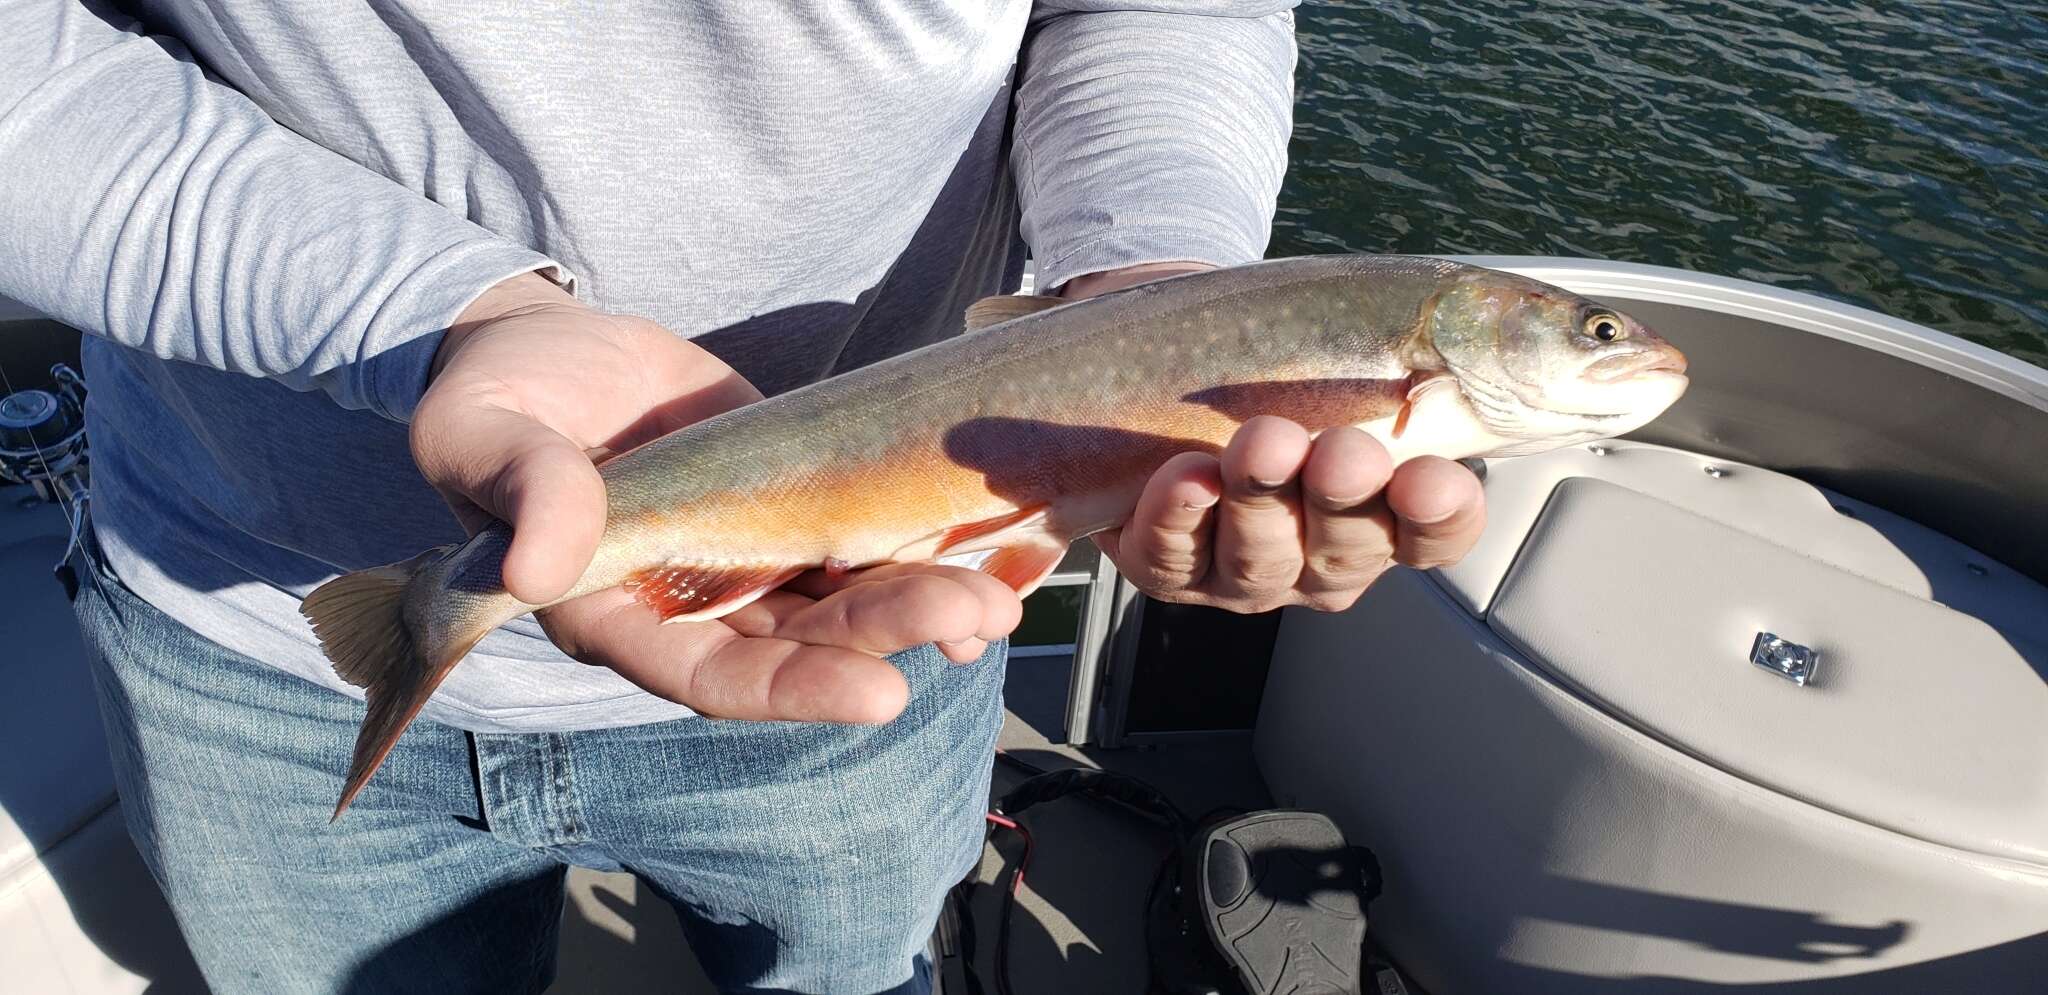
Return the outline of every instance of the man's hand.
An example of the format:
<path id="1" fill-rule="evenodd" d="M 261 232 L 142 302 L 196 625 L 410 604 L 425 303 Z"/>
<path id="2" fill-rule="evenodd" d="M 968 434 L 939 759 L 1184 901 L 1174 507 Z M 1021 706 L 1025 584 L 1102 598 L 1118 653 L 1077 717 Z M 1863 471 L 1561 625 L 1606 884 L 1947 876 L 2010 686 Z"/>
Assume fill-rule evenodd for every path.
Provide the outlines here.
<path id="1" fill-rule="evenodd" d="M 591 457 L 629 449 L 677 428 L 760 399 L 759 391 L 714 356 L 650 321 L 591 310 L 536 274 L 502 282 L 479 298 L 452 327 L 435 358 L 430 386 L 413 415 L 411 438 L 416 464 L 472 532 L 499 518 L 515 531 L 502 568 L 506 589 L 526 603 L 545 605 L 570 589 L 590 563 L 605 524 L 605 489 Z M 574 658 L 613 669 L 645 689 L 713 716 L 883 723 L 898 714 L 908 698 L 903 677 L 882 656 L 934 641 L 952 658 L 965 663 L 1017 625 L 1022 608 L 1011 589 L 978 571 L 924 564 L 864 571 L 834 580 L 806 577 L 719 621 L 668 625 L 619 588 L 567 602 L 540 614 L 549 637 Z"/>
<path id="2" fill-rule="evenodd" d="M 1347 609 L 1390 564 L 1429 567 L 1457 562 L 1473 547 L 1484 525 L 1483 492 L 1475 475 L 1455 462 L 1424 456 L 1393 467 L 1385 449 L 1370 436 L 1353 428 L 1330 429 L 1312 440 L 1305 428 L 1284 419 L 1262 415 L 1245 422 L 1219 458 L 1191 452 L 1172 459 L 1152 476 L 1129 522 L 1093 538 L 1124 576 L 1150 596 L 1166 602 L 1210 605 L 1248 614 L 1296 604 L 1330 612 Z M 1076 300 L 1154 279 L 1210 268 L 1198 263 L 1158 263 L 1077 278 L 1061 288 L 1061 296 Z"/>

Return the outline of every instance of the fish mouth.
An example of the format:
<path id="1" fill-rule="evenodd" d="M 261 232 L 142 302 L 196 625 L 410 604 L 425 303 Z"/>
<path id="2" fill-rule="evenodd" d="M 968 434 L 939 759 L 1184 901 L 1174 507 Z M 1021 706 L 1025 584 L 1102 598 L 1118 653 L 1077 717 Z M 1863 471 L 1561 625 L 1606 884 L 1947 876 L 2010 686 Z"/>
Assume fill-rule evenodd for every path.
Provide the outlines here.
<path id="1" fill-rule="evenodd" d="M 1587 366 L 1584 376 L 1588 381 L 1605 384 L 1634 379 L 1648 375 L 1684 376 L 1688 366 L 1686 358 L 1675 349 L 1666 348 L 1605 358 Z"/>

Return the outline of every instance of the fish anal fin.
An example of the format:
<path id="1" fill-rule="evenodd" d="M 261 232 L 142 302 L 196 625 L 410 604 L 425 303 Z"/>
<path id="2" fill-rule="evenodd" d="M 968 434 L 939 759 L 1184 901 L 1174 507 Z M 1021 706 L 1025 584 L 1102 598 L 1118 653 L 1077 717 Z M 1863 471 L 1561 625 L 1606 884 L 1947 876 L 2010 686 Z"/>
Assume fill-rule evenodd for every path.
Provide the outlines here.
<path id="1" fill-rule="evenodd" d="M 676 562 L 634 573 L 623 585 L 641 601 L 660 614 L 664 622 L 706 621 L 738 610 L 801 573 L 804 567 L 781 564 L 708 564 Z"/>
<path id="2" fill-rule="evenodd" d="M 1002 539 L 1007 533 L 1033 531 L 1042 523 L 1047 510 L 1045 505 L 1035 505 L 991 518 L 953 526 L 941 534 L 934 556 L 959 551 L 971 543 L 979 549 L 1008 545 Z"/>
<path id="3" fill-rule="evenodd" d="M 1029 295 L 999 295 L 984 298 L 969 306 L 965 313 L 965 328 L 971 332 L 1062 305 L 1070 302 L 1060 298 Z"/>
<path id="4" fill-rule="evenodd" d="M 1069 545 L 1047 537 L 999 547 L 986 558 L 979 569 L 1014 589 L 1020 598 L 1029 596 L 1051 575 L 1065 556 Z"/>

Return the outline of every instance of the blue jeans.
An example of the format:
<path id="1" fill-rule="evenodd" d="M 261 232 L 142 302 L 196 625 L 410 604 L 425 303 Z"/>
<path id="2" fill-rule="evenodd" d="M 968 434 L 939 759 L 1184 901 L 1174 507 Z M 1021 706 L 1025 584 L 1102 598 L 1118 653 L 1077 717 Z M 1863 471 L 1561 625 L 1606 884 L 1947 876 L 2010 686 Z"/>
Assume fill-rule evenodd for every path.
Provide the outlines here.
<path id="1" fill-rule="evenodd" d="M 328 824 L 363 706 L 209 642 L 144 602 L 89 553 L 73 561 L 82 581 L 75 605 L 91 654 L 127 825 L 216 993 L 378 992 L 540 992 L 552 979 L 566 864 L 633 872 L 676 908 L 693 951 L 722 990 L 737 992 L 930 992 L 922 951 L 947 890 L 980 859 L 994 739 L 1001 724 L 1002 646 L 971 666 L 952 666 L 931 646 L 895 656 L 912 689 L 907 711 L 885 727 L 695 719 L 601 731 L 516 735 L 472 734 L 424 720 L 414 725 L 340 823 Z"/>

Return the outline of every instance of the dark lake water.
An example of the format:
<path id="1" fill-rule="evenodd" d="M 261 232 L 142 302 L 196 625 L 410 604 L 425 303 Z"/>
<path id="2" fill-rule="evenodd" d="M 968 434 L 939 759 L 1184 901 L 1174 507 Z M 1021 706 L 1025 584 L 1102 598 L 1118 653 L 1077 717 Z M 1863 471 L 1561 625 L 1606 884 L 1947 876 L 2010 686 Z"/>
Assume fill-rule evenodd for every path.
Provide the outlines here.
<path id="1" fill-rule="evenodd" d="M 1684 267 L 1817 293 L 1900 316 L 2048 366 L 2048 3 L 1957 0 L 1628 0 L 1495 0 L 1310 3 L 1300 8 L 1297 126 L 1272 254 L 1330 251 L 1545 254 L 1606 258 Z"/>

